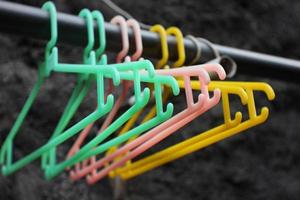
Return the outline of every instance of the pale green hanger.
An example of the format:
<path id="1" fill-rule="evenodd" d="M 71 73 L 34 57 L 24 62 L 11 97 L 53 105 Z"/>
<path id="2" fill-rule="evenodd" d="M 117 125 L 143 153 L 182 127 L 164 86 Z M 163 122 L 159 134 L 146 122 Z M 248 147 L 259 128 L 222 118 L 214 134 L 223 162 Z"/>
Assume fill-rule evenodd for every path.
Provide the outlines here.
<path id="1" fill-rule="evenodd" d="M 127 71 L 134 69 L 134 74 L 124 73 L 122 74 L 122 78 L 126 80 L 134 80 L 134 82 L 140 82 L 138 70 L 147 69 L 149 73 L 142 79 L 152 77 L 155 75 L 153 66 L 151 62 L 146 60 L 128 63 L 123 63 L 107 65 L 102 65 L 96 64 L 95 52 L 93 50 L 90 54 L 91 64 L 87 65 L 83 64 L 74 64 L 58 63 L 58 49 L 54 46 L 57 39 L 57 23 L 55 6 L 50 2 L 48 2 L 42 7 L 50 12 L 51 28 L 51 35 L 52 37 L 50 41 L 47 45 L 46 51 L 45 62 L 41 65 L 40 70 L 44 76 L 49 76 L 52 71 L 68 73 L 91 74 L 96 75 L 97 89 L 97 99 L 98 105 L 97 110 L 92 113 L 65 131 L 60 135 L 54 138 L 47 143 L 28 155 L 12 164 L 12 141 L 15 137 L 16 131 L 13 131 L 7 138 L 1 150 L 0 155 L 1 163 L 5 166 L 2 166 L 2 172 L 4 175 L 8 175 L 18 170 L 28 164 L 53 148 L 76 134 L 89 124 L 98 119 L 111 110 L 114 100 L 113 96 L 111 94 L 107 96 L 107 101 L 104 100 L 104 77 L 112 78 L 115 85 L 120 84 L 120 75 L 117 69 L 121 69 Z M 31 106 L 32 102 L 36 95 L 30 95 L 29 99 L 25 104 Z M 25 116 L 29 108 L 26 106 L 21 112 L 21 120 L 24 120 L 23 114 L 25 109 Z M 15 127 L 19 128 L 19 124 L 12 129 L 15 130 Z M 148 89 L 147 87 L 144 92 L 146 94 Z M 138 85 L 136 89 L 141 88 Z M 31 93 L 35 94 L 35 90 Z M 34 87 L 38 89 L 40 87 Z M 143 94 L 140 91 L 139 94 Z M 20 119 L 16 121 L 19 122 Z"/>
<path id="2" fill-rule="evenodd" d="M 50 139 L 50 140 L 55 137 L 62 133 L 67 126 L 90 89 L 91 89 L 91 81 L 96 78 L 92 75 L 79 75 L 77 83 L 75 87 L 67 105 Z M 106 56 L 104 59 L 103 54 L 106 44 L 104 24 L 104 19 L 102 15 L 99 11 L 92 11 L 92 17 L 96 19 L 99 31 L 98 30 L 99 38 L 99 47 L 96 51 L 96 58 L 98 58 L 102 55 L 102 56 L 99 62 L 100 65 L 106 64 Z M 86 25 L 87 23 L 88 39 L 88 43 L 84 51 L 83 60 L 85 64 L 89 64 L 89 55 L 93 48 L 95 39 L 94 38 L 93 24 L 91 19 L 88 19 Z M 44 170 L 46 166 L 50 164 L 48 162 L 55 163 L 56 155 L 56 149 L 55 147 L 46 153 L 42 157 L 42 167 Z M 89 9 L 83 9 L 79 14 L 79 16 L 85 19 L 91 17 Z"/>
<path id="3" fill-rule="evenodd" d="M 85 126 L 94 120 L 99 118 L 111 110 L 114 100 L 113 96 L 109 95 L 107 98 L 107 102 L 104 102 L 104 77 L 108 77 L 112 78 L 115 85 L 120 84 L 120 77 L 118 72 L 114 66 L 106 67 L 106 65 L 96 65 L 96 60 L 94 51 L 90 53 L 91 65 L 95 69 L 91 70 L 88 66 L 80 65 L 80 70 L 76 70 L 76 66 L 69 64 L 58 64 L 58 54 L 57 49 L 55 46 L 57 39 L 57 31 L 56 10 L 54 5 L 51 1 L 44 4 L 43 9 L 50 12 L 51 28 L 51 39 L 47 44 L 44 63 L 40 64 L 39 67 L 38 79 L 33 88 L 29 96 L 16 121 L 2 146 L 0 154 L 0 162 L 2 165 L 2 173 L 6 175 L 10 174 L 36 159 L 49 150 L 77 133 L 81 126 Z M 97 82 L 97 91 L 98 107 L 99 109 L 88 116 L 68 130 L 68 132 L 52 140 L 28 155 L 14 163 L 12 163 L 12 143 L 28 113 L 28 112 L 36 98 L 40 88 L 43 83 L 45 78 L 49 76 L 52 70 L 56 71 L 65 72 L 85 74 L 95 74 Z"/>
<path id="4" fill-rule="evenodd" d="M 105 37 L 104 22 L 103 17 L 99 11 L 93 11 L 92 16 L 96 19 L 98 23 L 98 27 L 102 29 L 99 30 L 99 42 L 103 41 L 103 43 L 101 44 L 105 44 Z M 70 107 L 73 114 L 77 108 L 86 94 L 89 87 L 83 89 L 79 95 L 79 97 L 75 98 L 75 103 Z M 45 170 L 46 166 L 49 170 L 56 162 L 56 155 L 55 148 L 53 148 L 49 159 L 47 165 L 45 161 L 44 160 L 43 167 Z M 147 63 L 144 67 L 133 65 L 129 67 L 124 68 L 124 66 L 120 65 L 122 67 L 116 68 L 120 71 L 126 71 L 131 70 L 134 68 L 136 72 L 133 72 L 139 74 L 138 70 L 146 68 L 147 69 L 150 63 Z M 134 91 L 140 91 L 140 80 L 138 80 L 131 75 L 124 73 L 122 76 L 125 79 L 130 80 L 135 79 L 134 83 L 136 90 Z M 101 45 L 100 46 L 96 52 L 98 59 L 101 55 L 99 63 L 99 64 L 103 63 L 103 60 L 104 56 L 106 61 L 106 54 L 101 56 L 104 49 L 103 45 Z M 138 101 L 136 106 L 137 108 L 142 107 L 148 102 L 149 98 L 147 95 L 144 95 L 141 100 L 142 101 Z M 90 33 L 94 32 L 93 31 L 92 27 L 87 26 L 91 29 Z M 142 96 L 136 92 L 135 94 L 138 96 Z M 55 137 L 60 134 L 59 132 L 53 137 Z M 148 76 L 143 76 L 144 78 Z M 154 70 L 153 66 L 150 68 L 153 68 Z M 134 112 L 135 114 L 134 110 L 131 112 Z M 71 117 L 67 118 L 70 119 Z"/>

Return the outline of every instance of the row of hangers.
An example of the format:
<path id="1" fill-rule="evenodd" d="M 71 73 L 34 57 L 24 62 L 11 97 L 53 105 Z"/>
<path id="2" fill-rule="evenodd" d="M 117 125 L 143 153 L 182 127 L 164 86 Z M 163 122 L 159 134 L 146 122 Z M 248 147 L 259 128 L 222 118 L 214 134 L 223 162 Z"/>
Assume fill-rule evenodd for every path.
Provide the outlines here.
<path id="1" fill-rule="evenodd" d="M 100 12 L 83 9 L 78 15 L 86 21 L 88 43 L 84 50 L 83 60 L 82 64 L 61 63 L 56 45 L 58 36 L 56 8 L 52 2 L 48 2 L 43 5 L 42 9 L 50 12 L 51 38 L 46 47 L 44 60 L 38 69 L 38 78 L 11 130 L 2 145 L 0 153 L 0 160 L 3 175 L 9 175 L 19 170 L 35 160 L 41 158 L 41 167 L 44 171 L 46 179 L 50 180 L 66 170 L 70 173 L 70 179 L 74 181 L 85 178 L 88 184 L 93 184 L 107 176 L 112 178 L 119 177 L 125 181 L 162 165 L 168 163 L 265 122 L 269 114 L 268 108 L 264 107 L 257 113 L 255 103 L 254 92 L 259 91 L 265 93 L 268 100 L 272 100 L 276 97 L 271 86 L 261 82 L 249 82 L 223 81 L 227 76 L 222 66 L 218 63 L 219 59 L 201 65 L 183 66 L 185 62 L 185 52 L 182 33 L 177 27 L 171 27 L 166 29 L 160 25 L 152 26 L 150 30 L 160 35 L 162 58 L 154 65 L 148 60 L 141 58 L 143 47 L 140 27 L 138 22 L 133 19 L 126 20 L 120 16 L 114 17 L 110 23 L 120 26 L 122 41 L 122 50 L 117 54 L 115 63 L 108 64 L 105 52 L 106 42 L 104 23 L 104 18 Z M 13 158 L 14 141 L 29 111 L 37 97 L 44 82 L 53 72 L 77 74 L 77 81 L 70 98 L 48 142 L 32 152 L 15 162 Z M 173 134 L 217 105 L 221 100 L 222 104 L 224 123 L 164 149 L 150 155 L 137 159 L 138 156 Z M 75 124 L 70 126 L 70 122 L 82 102 L 96 82 L 97 106 L 94 111 Z M 175 35 L 177 42 L 178 60 L 168 67 L 169 57 L 167 39 L 167 35 Z M 241 112 L 236 112 L 232 118 L 229 95 L 234 95 L 238 96 L 242 104 L 247 106 L 248 118 L 244 117 Z M 65 160 L 58 162 L 56 152 L 59 145 L 73 137 L 77 138 L 67 154 Z M 173 97 L 184 93 L 186 108 L 174 115 L 174 105 L 168 101 Z M 135 37 L 135 51 L 132 55 L 128 55 L 129 50 L 128 27 L 133 30 Z M 128 102 L 128 94 L 133 91 L 133 104 L 124 112 L 120 114 L 120 108 Z M 98 121 L 107 114 L 101 127 L 94 136 L 92 129 Z M 113 93 L 117 92 L 116 87 L 122 85 L 120 96 L 115 100 Z M 96 20 L 99 35 L 95 35 L 93 25 Z M 99 37 L 99 47 L 95 49 L 95 37 Z M 211 81 L 211 75 L 218 77 L 221 81 Z M 146 114 L 144 118 L 139 117 L 144 113 Z M 95 137 L 88 141 L 90 135 Z M 108 79 L 108 87 L 104 80 Z M 141 88 L 144 83 L 147 87 Z M 198 98 L 194 100 L 195 93 Z M 136 122 L 141 119 L 141 123 Z"/>

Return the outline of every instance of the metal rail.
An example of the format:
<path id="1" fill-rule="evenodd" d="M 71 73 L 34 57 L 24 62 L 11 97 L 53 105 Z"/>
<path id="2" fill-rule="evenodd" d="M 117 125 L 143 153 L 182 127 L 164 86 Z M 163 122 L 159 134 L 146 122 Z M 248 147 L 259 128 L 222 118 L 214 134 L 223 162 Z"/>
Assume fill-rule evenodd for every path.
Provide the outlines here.
<path id="1" fill-rule="evenodd" d="M 219 51 L 221 55 L 227 55 L 233 58 L 238 65 L 238 73 L 253 76 L 257 76 L 282 80 L 299 81 L 300 71 L 300 61 L 259 53 L 213 44 L 215 48 Z M 49 18 L 48 13 L 38 8 L 10 2 L 0 1 L 0 32 L 19 35 L 36 39 L 48 40 L 50 36 Z M 86 43 L 86 29 L 85 22 L 77 16 L 63 13 L 58 13 L 58 17 L 59 43 L 64 43 L 83 47 Z M 153 32 L 142 30 L 142 37 L 144 46 L 143 57 L 150 58 L 161 58 L 160 37 Z M 121 40 L 119 27 L 105 22 L 105 28 L 107 35 L 107 50 L 112 51 L 116 51 L 120 49 Z M 184 41 L 186 52 L 186 63 L 189 63 L 193 59 L 196 54 L 196 46 L 190 39 L 185 39 Z M 176 60 L 177 56 L 176 41 L 175 37 L 169 35 L 168 40 L 171 60 Z M 202 55 L 207 58 L 212 56 L 212 53 L 209 47 L 203 43 L 202 46 Z M 133 32 L 129 29 L 129 35 L 130 41 L 134 46 Z M 95 32 L 97 28 L 95 24 Z"/>

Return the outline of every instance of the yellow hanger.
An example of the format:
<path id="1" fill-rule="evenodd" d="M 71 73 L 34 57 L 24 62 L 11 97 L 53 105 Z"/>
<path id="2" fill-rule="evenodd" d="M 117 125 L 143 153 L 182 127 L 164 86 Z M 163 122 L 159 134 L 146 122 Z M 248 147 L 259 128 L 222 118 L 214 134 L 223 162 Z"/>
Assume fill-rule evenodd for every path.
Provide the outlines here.
<path id="1" fill-rule="evenodd" d="M 150 29 L 150 31 L 158 33 L 160 37 L 161 41 L 161 46 L 162 58 L 155 64 L 156 69 L 160 69 L 167 64 L 169 56 L 169 53 L 167 41 L 167 33 L 164 27 L 158 24 L 153 26 Z"/>
<path id="2" fill-rule="evenodd" d="M 185 49 L 183 35 L 179 28 L 172 26 L 174 27 L 169 27 L 166 31 L 167 35 L 174 35 L 176 37 L 177 43 L 178 59 L 177 61 L 173 63 L 173 67 L 179 67 L 183 66 L 186 58 L 185 51 Z"/>
<path id="3" fill-rule="evenodd" d="M 222 99 L 224 118 L 224 124 L 218 126 L 203 133 L 199 134 L 180 143 L 174 145 L 168 148 L 146 157 L 120 169 L 113 175 L 117 175 L 126 180 L 169 162 L 201 149 L 219 141 L 223 140 L 240 132 L 262 123 L 268 118 L 269 111 L 267 107 L 263 107 L 260 114 L 257 114 L 254 100 L 253 91 L 263 91 L 269 100 L 273 100 L 275 96 L 273 89 L 268 84 L 264 83 L 233 82 L 227 82 L 215 81 L 210 84 L 211 88 L 217 87 L 221 89 L 222 93 Z M 247 102 L 247 104 L 249 115 L 249 119 L 241 123 L 242 115 L 240 112 L 236 112 L 234 121 L 230 119 L 230 110 L 228 98 L 228 94 L 234 94 L 232 93 L 239 94 L 240 97 L 243 104 Z M 237 93 L 233 90 L 228 88 L 234 85 L 241 89 L 241 88 L 245 89 L 243 93 Z M 199 84 L 193 81 L 192 84 L 193 89 L 200 89 Z M 180 88 L 184 86 L 182 81 L 179 81 Z"/>

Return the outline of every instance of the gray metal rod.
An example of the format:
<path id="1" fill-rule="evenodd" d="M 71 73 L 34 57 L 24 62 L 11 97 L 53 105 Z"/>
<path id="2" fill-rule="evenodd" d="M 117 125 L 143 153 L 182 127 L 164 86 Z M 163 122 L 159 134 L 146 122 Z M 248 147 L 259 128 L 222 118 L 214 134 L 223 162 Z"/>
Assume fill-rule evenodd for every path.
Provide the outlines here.
<path id="1" fill-rule="evenodd" d="M 221 55 L 227 55 L 234 59 L 238 65 L 238 73 L 253 76 L 257 76 L 276 79 L 294 81 L 300 81 L 300 61 L 260 53 L 214 44 L 212 45 L 219 51 Z M 0 32 L 19 35 L 36 39 L 47 40 L 50 38 L 50 30 L 48 13 L 38 8 L 10 2 L 0 1 Z M 58 19 L 59 43 L 63 43 L 78 46 L 84 47 L 86 43 L 86 26 L 84 20 L 76 16 L 63 13 L 58 13 Z M 143 57 L 159 59 L 161 55 L 160 39 L 158 35 L 150 31 L 142 30 L 143 45 L 144 45 Z M 121 49 L 121 39 L 119 27 L 105 22 L 105 27 L 107 39 L 107 50 L 112 51 L 117 51 Z M 186 65 L 192 60 L 196 54 L 196 46 L 190 39 L 185 39 L 184 42 L 186 53 Z M 168 36 L 168 42 L 170 53 L 170 60 L 177 60 L 176 38 L 172 36 Z M 201 46 L 202 50 L 202 56 L 205 58 L 212 58 L 212 53 L 209 47 L 204 42 Z M 130 45 L 134 46 L 134 39 L 132 30 L 129 30 Z M 97 32 L 97 28 L 95 23 L 95 32 Z"/>

